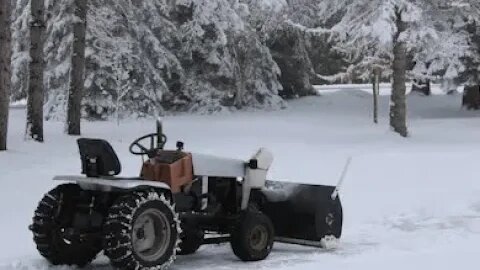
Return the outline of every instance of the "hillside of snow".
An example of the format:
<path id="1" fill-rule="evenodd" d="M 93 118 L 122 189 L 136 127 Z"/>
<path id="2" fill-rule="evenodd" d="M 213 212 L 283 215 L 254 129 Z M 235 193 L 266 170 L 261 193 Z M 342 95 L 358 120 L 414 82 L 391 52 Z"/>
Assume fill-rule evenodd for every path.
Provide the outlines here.
<path id="1" fill-rule="evenodd" d="M 480 149 L 479 113 L 461 110 L 461 95 L 436 95 L 429 97 L 410 95 L 408 99 L 410 138 L 404 139 L 388 130 L 388 96 L 380 96 L 380 123 L 376 126 L 371 119 L 371 95 L 363 91 L 345 89 L 341 91 L 325 91 L 321 96 L 304 98 L 290 102 L 286 110 L 271 112 L 243 112 L 204 116 L 178 116 L 165 118 L 165 131 L 169 139 L 167 147 L 173 148 L 177 140 L 185 141 L 186 150 L 223 156 L 247 159 L 261 146 L 267 147 L 274 153 L 275 161 L 269 176 L 271 179 L 320 184 L 335 184 L 347 159 L 351 156 L 353 160 L 341 193 L 345 217 L 344 232 L 338 249 L 331 251 L 275 243 L 272 254 L 264 261 L 252 263 L 241 263 L 231 252 L 229 245 L 203 246 L 195 255 L 179 257 L 172 269 L 319 269 L 363 269 L 374 270 L 437 269 L 478 269 L 478 244 L 480 240 L 480 180 L 477 172 Z M 0 208 L 0 270 L 69 270 L 74 268 L 49 266 L 36 251 L 28 226 L 37 203 L 45 192 L 56 185 L 51 179 L 56 174 L 79 174 L 80 164 L 75 138 L 64 135 L 62 122 L 45 122 L 45 144 L 24 141 L 25 113 L 20 105 L 11 110 L 9 137 L 9 151 L 0 154 L 0 180 L 1 186 Z M 136 138 L 154 131 L 154 120 L 126 120 L 117 125 L 116 121 L 83 122 L 83 136 L 103 138 L 111 142 L 121 160 L 125 176 L 138 175 L 141 163 L 140 158 L 128 154 L 128 144 Z M 100 256 L 89 269 L 112 270 L 106 258 Z"/>

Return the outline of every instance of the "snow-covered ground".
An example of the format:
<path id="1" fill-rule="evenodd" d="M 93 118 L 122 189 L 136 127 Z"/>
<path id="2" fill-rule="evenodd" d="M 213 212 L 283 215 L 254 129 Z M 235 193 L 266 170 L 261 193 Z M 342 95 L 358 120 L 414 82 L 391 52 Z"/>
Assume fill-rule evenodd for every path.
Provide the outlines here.
<path id="1" fill-rule="evenodd" d="M 202 247 L 195 255 L 178 258 L 173 269 L 321 269 L 437 269 L 478 269 L 480 236 L 480 180 L 477 172 L 480 147 L 479 113 L 460 110 L 461 96 L 434 95 L 430 97 L 410 96 L 408 101 L 411 138 L 403 139 L 388 130 L 388 96 L 381 96 L 380 124 L 374 125 L 371 119 L 371 96 L 366 92 L 345 89 L 341 91 L 330 91 L 321 96 L 305 98 L 290 102 L 288 110 L 273 112 L 247 112 L 208 116 L 179 116 L 166 118 L 165 129 L 170 140 L 167 146 L 174 147 L 176 139 L 185 141 L 187 150 L 247 159 L 259 146 L 266 146 L 275 153 L 275 162 L 269 178 L 321 184 L 335 184 L 348 157 L 354 157 L 341 194 L 345 215 L 344 233 L 339 248 L 333 251 L 277 244 L 267 260 L 253 263 L 238 262 L 228 245 Z M 37 253 L 28 230 L 34 208 L 43 194 L 55 185 L 50 179 L 56 174 L 77 174 L 81 167 L 74 138 L 63 135 L 63 123 L 46 122 L 46 141 L 43 145 L 24 141 L 25 111 L 18 107 L 11 110 L 9 141 L 9 151 L 0 155 L 0 269 L 39 270 L 67 270 L 71 267 L 50 267 Z M 150 120 L 125 120 L 118 125 L 114 122 L 83 122 L 83 136 L 106 138 L 112 143 L 122 162 L 124 175 L 138 175 L 140 159 L 129 154 L 127 148 L 132 139 L 154 130 L 154 123 Z M 105 257 L 99 257 L 89 269 L 111 269 Z"/>

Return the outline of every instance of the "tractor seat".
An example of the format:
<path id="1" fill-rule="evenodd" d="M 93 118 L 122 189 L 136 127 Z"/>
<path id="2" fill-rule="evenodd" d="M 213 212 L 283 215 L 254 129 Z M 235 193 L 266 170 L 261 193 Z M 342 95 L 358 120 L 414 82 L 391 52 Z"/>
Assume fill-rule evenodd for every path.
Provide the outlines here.
<path id="1" fill-rule="evenodd" d="M 81 138 L 77 140 L 80 153 L 81 160 L 82 164 L 82 173 L 89 177 L 114 176 L 120 174 L 121 170 L 121 165 L 118 157 L 112 147 L 107 141 L 100 139 L 95 139 Z"/>

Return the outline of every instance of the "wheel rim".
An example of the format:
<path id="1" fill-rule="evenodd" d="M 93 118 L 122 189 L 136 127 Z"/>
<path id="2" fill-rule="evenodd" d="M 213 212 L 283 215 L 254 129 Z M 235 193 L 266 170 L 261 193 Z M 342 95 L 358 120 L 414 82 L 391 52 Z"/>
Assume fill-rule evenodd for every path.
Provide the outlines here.
<path id="1" fill-rule="evenodd" d="M 251 231 L 250 236 L 250 240 L 251 246 L 253 249 L 258 251 L 266 248 L 268 244 L 268 234 L 267 230 L 264 226 L 256 225 Z"/>
<path id="2" fill-rule="evenodd" d="M 157 209 L 148 209 L 138 216 L 134 223 L 132 233 L 132 242 L 134 253 L 143 260 L 151 262 L 156 261 L 165 254 L 169 245 L 171 238 L 171 229 L 166 215 Z"/>

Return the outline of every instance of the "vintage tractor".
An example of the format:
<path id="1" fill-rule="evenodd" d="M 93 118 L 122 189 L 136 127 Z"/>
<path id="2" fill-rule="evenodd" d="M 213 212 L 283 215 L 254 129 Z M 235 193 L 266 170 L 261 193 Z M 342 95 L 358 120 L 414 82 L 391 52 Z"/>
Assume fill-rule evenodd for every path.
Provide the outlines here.
<path id="1" fill-rule="evenodd" d="M 157 120 L 157 132 L 140 137 L 130 145 L 130 152 L 135 155 L 149 156 L 142 166 L 140 177 L 120 178 L 121 165 L 109 142 L 99 139 L 78 139 L 83 176 L 57 176 L 53 179 L 64 182 L 46 194 L 40 202 L 34 214 L 33 223 L 30 227 L 39 253 L 54 265 L 71 265 L 84 266 L 89 263 L 103 250 L 113 266 L 120 269 L 167 269 L 173 262 L 177 254 L 192 254 L 202 245 L 229 242 L 235 255 L 243 261 L 253 261 L 265 259 L 269 254 L 275 241 L 320 247 L 329 241 L 340 238 L 342 226 L 342 207 L 335 187 L 329 186 L 295 184 L 282 182 L 266 181 L 267 172 L 273 160 L 272 154 L 263 147 L 248 161 L 185 152 L 183 142 L 177 142 L 177 150 L 163 150 L 167 137 L 163 134 L 161 122 Z"/>

